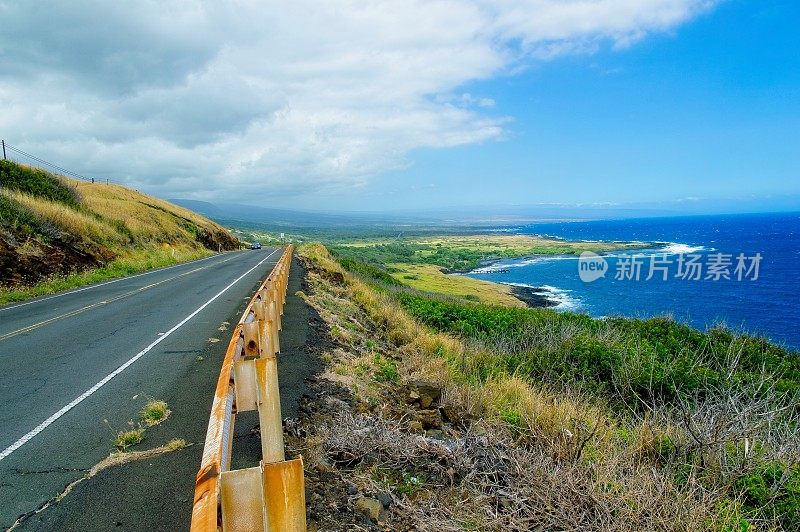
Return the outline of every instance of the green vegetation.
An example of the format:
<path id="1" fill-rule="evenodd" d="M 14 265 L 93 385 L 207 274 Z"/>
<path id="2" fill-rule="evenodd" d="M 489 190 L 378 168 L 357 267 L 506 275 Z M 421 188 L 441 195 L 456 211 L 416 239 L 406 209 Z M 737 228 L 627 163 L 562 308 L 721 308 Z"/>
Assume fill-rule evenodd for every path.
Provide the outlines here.
<path id="1" fill-rule="evenodd" d="M 396 363 L 394 361 L 386 359 L 378 353 L 375 353 L 373 359 L 373 364 L 376 369 L 375 374 L 375 378 L 379 381 L 397 382 L 399 379 L 399 375 Z"/>
<path id="2" fill-rule="evenodd" d="M 522 235 L 491 234 L 493 235 L 463 235 L 427 237 L 423 236 L 398 239 L 371 239 L 340 242 L 331 246 L 330 251 L 340 260 L 350 259 L 380 267 L 395 263 L 410 263 L 436 265 L 451 271 L 468 271 L 477 267 L 485 260 L 504 258 L 515 258 L 539 255 L 576 255 L 588 250 L 598 252 L 645 247 L 640 243 L 580 242 L 573 242 Z"/>
<path id="3" fill-rule="evenodd" d="M 699 393 L 711 387 L 725 386 L 748 387 L 768 378 L 772 391 L 795 394 L 800 392 L 800 358 L 761 338 L 739 335 L 720 327 L 702 332 L 664 317 L 645 320 L 618 318 L 596 320 L 582 314 L 560 313 L 545 309 L 518 309 L 445 301 L 399 291 L 395 296 L 414 317 L 437 330 L 480 340 L 496 357 L 486 357 L 478 371 L 481 380 L 489 379 L 497 372 L 504 372 L 543 382 L 565 384 L 586 388 L 605 397 L 614 397 L 633 409 L 657 399 L 672 401 L 679 397 Z M 735 367 L 731 368 L 732 358 L 736 358 Z"/>
<path id="4" fill-rule="evenodd" d="M 74 208 L 79 208 L 79 198 L 75 188 L 69 186 L 63 181 L 54 175 L 39 169 L 25 166 L 4 160 L 0 162 L 0 186 L 47 200 L 62 203 Z"/>
<path id="5" fill-rule="evenodd" d="M 526 305 L 514 296 L 510 286 L 476 279 L 461 275 L 449 275 L 442 272 L 439 266 L 419 264 L 391 264 L 387 266 L 393 278 L 400 283 L 422 292 L 433 293 L 469 301 L 479 301 L 483 303 L 494 305 L 503 305 L 513 307 L 522 307 Z"/>
<path id="6" fill-rule="evenodd" d="M 373 264 L 369 264 L 361 261 L 350 258 L 343 258 L 340 262 L 341 266 L 349 272 L 365 276 L 389 285 L 402 286 L 402 283 L 396 279 L 388 272 L 382 268 L 378 267 Z"/>
<path id="7" fill-rule="evenodd" d="M 426 479 L 408 471 L 380 467 L 376 467 L 372 476 L 374 481 L 391 488 L 400 493 L 411 496 L 424 488 Z"/>
<path id="8" fill-rule="evenodd" d="M 800 522 L 800 357 L 761 338 L 742 335 L 718 326 L 701 332 L 666 318 L 639 320 L 618 318 L 597 320 L 581 314 L 480 304 L 415 290 L 417 270 L 392 271 L 403 266 L 374 263 L 373 248 L 353 246 L 346 254 L 365 248 L 372 269 L 350 266 L 345 286 L 328 287 L 327 280 L 343 270 L 321 245 L 305 245 L 299 251 L 322 275 L 311 276 L 316 292 L 312 300 L 329 323 L 347 329 L 347 349 L 364 355 L 336 360 L 336 375 L 355 379 L 351 387 L 367 405 L 382 405 L 381 399 L 369 395 L 376 386 L 423 378 L 444 387 L 450 408 L 467 410 L 465 417 L 501 423 L 513 436 L 516 470 L 532 472 L 526 483 L 549 478 L 535 493 L 554 493 L 563 498 L 546 501 L 567 515 L 586 500 L 602 507 L 612 521 L 593 521 L 599 529 L 613 522 L 618 529 L 797 530 Z M 525 482 L 505 489 L 513 500 L 517 490 L 525 494 Z M 401 437 L 385 427 L 377 431 L 390 439 Z M 400 479 L 392 479 L 393 489 L 402 493 Z M 385 281 L 387 272 L 405 288 Z"/>
<path id="9" fill-rule="evenodd" d="M 127 430 L 118 431 L 114 439 L 114 444 L 120 451 L 124 451 L 129 447 L 139 444 L 144 440 L 147 428 L 155 426 L 160 424 L 167 420 L 171 413 L 166 402 L 161 400 L 149 399 L 140 412 L 140 421 L 136 423 L 131 420 L 128 424 L 131 428 Z M 176 450 L 186 446 L 185 440 L 174 440 L 166 445 L 169 450 Z"/>
<path id="10" fill-rule="evenodd" d="M 168 408 L 166 402 L 158 400 L 150 400 L 145 406 L 141 413 L 141 417 L 144 424 L 149 427 L 160 424 L 168 418 L 171 412 Z"/>
<path id="11" fill-rule="evenodd" d="M 0 194 L 0 218 L 6 226 L 24 236 L 30 236 L 38 233 L 43 235 L 43 231 L 37 218 L 16 201 L 11 198 L 4 195 Z"/>
<path id="12" fill-rule="evenodd" d="M 114 441 L 115 446 L 122 450 L 140 443 L 144 440 L 145 428 L 137 428 L 126 431 L 120 431 L 117 435 Z"/>

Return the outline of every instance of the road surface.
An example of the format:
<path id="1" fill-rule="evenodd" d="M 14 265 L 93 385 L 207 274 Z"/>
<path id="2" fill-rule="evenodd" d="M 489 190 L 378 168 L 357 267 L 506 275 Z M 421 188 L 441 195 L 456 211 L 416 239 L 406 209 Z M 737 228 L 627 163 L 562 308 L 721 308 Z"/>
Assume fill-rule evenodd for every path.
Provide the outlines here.
<path id="1" fill-rule="evenodd" d="M 0 307 L 0 527 L 6 529 L 20 516 L 35 511 L 112 451 L 114 435 L 137 419 L 148 398 L 166 398 L 192 375 L 210 344 L 223 352 L 231 335 L 224 321 L 236 322 L 236 314 L 276 262 L 282 252 L 277 247 L 259 250 L 228 253 L 28 302 Z M 208 411 L 214 389 L 196 391 L 198 408 Z M 219 370 L 207 365 L 209 375 Z"/>

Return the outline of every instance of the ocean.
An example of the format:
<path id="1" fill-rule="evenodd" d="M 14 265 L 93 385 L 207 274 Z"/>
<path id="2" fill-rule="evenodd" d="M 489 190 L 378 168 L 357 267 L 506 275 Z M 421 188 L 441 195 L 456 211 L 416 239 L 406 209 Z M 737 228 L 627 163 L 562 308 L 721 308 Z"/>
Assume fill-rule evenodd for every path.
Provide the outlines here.
<path id="1" fill-rule="evenodd" d="M 504 260 L 467 274 L 475 278 L 536 288 L 553 301 L 555 310 L 582 312 L 597 317 L 617 315 L 642 318 L 667 315 L 702 330 L 717 324 L 725 324 L 732 329 L 766 337 L 793 350 L 800 351 L 800 213 L 780 213 L 535 223 L 529 225 L 497 228 L 511 233 L 537 235 L 573 240 L 634 241 L 653 243 L 646 249 L 600 254 L 600 258 L 565 256 Z"/>

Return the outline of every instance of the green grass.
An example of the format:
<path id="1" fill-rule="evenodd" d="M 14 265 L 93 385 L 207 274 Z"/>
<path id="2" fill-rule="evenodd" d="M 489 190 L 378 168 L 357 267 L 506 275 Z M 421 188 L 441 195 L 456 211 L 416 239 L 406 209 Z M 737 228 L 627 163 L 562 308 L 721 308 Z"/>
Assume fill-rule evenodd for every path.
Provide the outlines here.
<path id="1" fill-rule="evenodd" d="M 486 304 L 514 307 L 522 307 L 527 306 L 513 295 L 511 289 L 508 285 L 489 282 L 462 275 L 449 275 L 441 271 L 440 267 L 431 265 L 419 264 L 402 264 L 398 263 L 387 265 L 391 275 L 406 285 L 421 291 L 474 301 L 479 301 Z"/>
<path id="2" fill-rule="evenodd" d="M 382 269 L 393 263 L 416 264 L 425 264 L 439 266 L 452 271 L 467 271 L 478 267 L 484 259 L 515 258 L 538 255 L 576 255 L 587 250 L 599 252 L 623 249 L 631 249 L 645 247 L 640 243 L 581 242 L 573 242 L 522 235 L 463 235 L 453 236 L 412 237 L 401 239 L 375 238 L 331 245 L 330 250 L 339 261 L 353 260 Z"/>
<path id="3" fill-rule="evenodd" d="M 772 377 L 775 391 L 790 393 L 800 392 L 800 357 L 761 338 L 739 335 L 723 328 L 715 328 L 703 332 L 667 318 L 654 318 L 646 320 L 619 318 L 596 320 L 584 314 L 562 313 L 546 309 L 515 309 L 441 300 L 399 291 L 396 296 L 406 310 L 422 322 L 438 330 L 484 341 L 491 347 L 500 344 L 514 346 L 499 356 L 487 358 L 481 374 L 485 380 L 498 372 L 514 374 L 549 383 L 578 383 L 587 389 L 632 405 L 653 399 L 672 400 L 727 381 L 744 385 L 754 381 L 765 371 Z M 740 357 L 734 374 L 727 374 L 726 364 L 733 353 Z M 621 378 L 626 386 L 620 387 Z"/>
<path id="4" fill-rule="evenodd" d="M 341 266 L 347 271 L 371 278 L 371 279 L 376 280 L 388 285 L 399 286 L 403 284 L 396 279 L 386 270 L 373 264 L 369 264 L 352 258 L 343 258 L 340 262 Z"/>
<path id="5" fill-rule="evenodd" d="M 168 418 L 171 412 L 168 407 L 166 402 L 158 400 L 150 400 L 143 409 L 141 413 L 142 422 L 149 427 L 160 424 Z"/>
<path id="6" fill-rule="evenodd" d="M 120 431 L 117 435 L 114 441 L 115 446 L 122 450 L 141 443 L 144 439 L 145 428 L 137 428 L 126 431 Z"/>
<path id="7" fill-rule="evenodd" d="M 36 197 L 65 204 L 77 209 L 79 205 L 79 197 L 76 191 L 54 175 L 39 169 L 21 165 L 8 161 L 0 161 L 0 185 L 9 189 L 30 194 Z"/>
<path id="8" fill-rule="evenodd" d="M 393 361 L 385 358 L 378 353 L 375 353 L 373 357 L 373 364 L 376 369 L 374 374 L 376 379 L 381 382 L 399 382 L 399 375 L 396 363 Z"/>
<path id="9" fill-rule="evenodd" d="M 40 220 L 16 201 L 6 195 L 0 194 L 0 220 L 2 220 L 3 225 L 12 229 L 27 237 L 43 233 Z"/>
<path id="10" fill-rule="evenodd" d="M 33 298 L 57 293 L 104 281 L 111 280 L 154 269 L 178 264 L 184 262 L 210 256 L 214 252 L 200 249 L 188 251 L 182 250 L 174 255 L 170 252 L 162 250 L 144 250 L 132 253 L 127 257 L 115 260 L 105 266 L 65 276 L 59 276 L 41 282 L 33 286 L 20 288 L 0 288 L 0 305 L 27 300 Z"/>

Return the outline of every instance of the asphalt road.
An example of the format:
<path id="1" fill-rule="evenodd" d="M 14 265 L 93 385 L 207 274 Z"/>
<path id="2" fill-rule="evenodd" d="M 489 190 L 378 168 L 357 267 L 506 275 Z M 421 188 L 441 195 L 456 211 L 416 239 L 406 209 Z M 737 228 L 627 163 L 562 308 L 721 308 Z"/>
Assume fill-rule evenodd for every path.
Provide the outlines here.
<path id="1" fill-rule="evenodd" d="M 10 527 L 19 516 L 33 512 L 110 453 L 114 435 L 134 421 L 149 398 L 173 398 L 175 389 L 185 395 L 182 408 L 208 412 L 214 388 L 192 391 L 185 386 L 203 364 L 202 353 L 223 351 L 230 337 L 230 327 L 223 322 L 235 322 L 245 303 L 281 255 L 279 248 L 227 253 L 196 261 L 25 303 L 0 307 L 0 528 Z M 203 372 L 212 383 L 219 367 L 217 360 L 205 364 Z M 180 426 L 181 411 L 174 414 L 164 425 Z"/>

